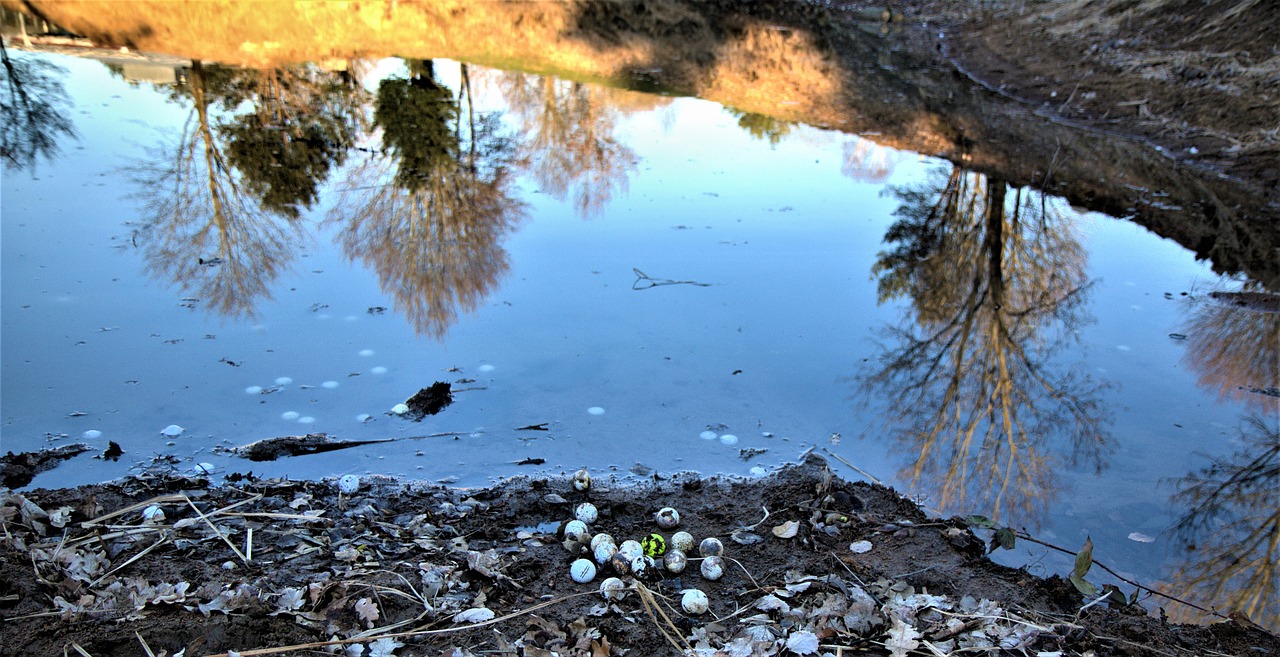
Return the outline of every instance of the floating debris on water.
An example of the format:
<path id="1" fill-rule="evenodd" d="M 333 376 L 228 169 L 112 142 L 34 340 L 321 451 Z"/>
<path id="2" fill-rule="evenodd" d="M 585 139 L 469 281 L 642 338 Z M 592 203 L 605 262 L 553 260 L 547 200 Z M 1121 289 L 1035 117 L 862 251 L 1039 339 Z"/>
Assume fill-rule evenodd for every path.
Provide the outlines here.
<path id="1" fill-rule="evenodd" d="M 594 415 L 602 415 L 605 413 L 605 409 L 601 407 L 597 406 L 587 408 L 587 413 Z"/>

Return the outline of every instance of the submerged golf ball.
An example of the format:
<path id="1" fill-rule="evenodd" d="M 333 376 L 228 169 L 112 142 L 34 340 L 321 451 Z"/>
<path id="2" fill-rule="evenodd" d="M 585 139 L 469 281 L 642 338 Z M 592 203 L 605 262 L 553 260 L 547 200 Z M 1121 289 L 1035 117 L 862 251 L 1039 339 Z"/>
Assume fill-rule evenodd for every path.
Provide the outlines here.
<path id="1" fill-rule="evenodd" d="M 161 432 L 162 435 L 169 437 L 177 437 L 186 430 L 182 427 L 175 424 L 171 424 L 164 428 Z"/>
<path id="2" fill-rule="evenodd" d="M 573 520 L 567 522 L 564 526 L 564 538 L 568 541 L 570 540 L 579 543 L 586 543 L 589 539 L 589 530 L 586 524 L 580 520 Z"/>

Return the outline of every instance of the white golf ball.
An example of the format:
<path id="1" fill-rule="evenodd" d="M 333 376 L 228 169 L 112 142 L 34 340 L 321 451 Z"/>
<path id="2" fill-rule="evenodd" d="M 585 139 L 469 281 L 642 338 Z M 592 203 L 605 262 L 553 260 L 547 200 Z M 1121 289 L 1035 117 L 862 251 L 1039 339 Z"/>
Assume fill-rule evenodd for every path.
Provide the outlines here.
<path id="1" fill-rule="evenodd" d="M 587 559 L 578 559 L 573 562 L 570 567 L 570 573 L 573 580 L 579 583 L 587 583 L 594 579 L 596 575 L 596 565 L 591 561 Z"/>
<path id="2" fill-rule="evenodd" d="M 607 600 L 612 601 L 620 601 L 625 597 L 626 591 L 626 585 L 622 580 L 616 577 L 610 577 L 602 581 L 599 590 L 600 594 Z"/>
<path id="3" fill-rule="evenodd" d="M 346 494 L 352 494 L 359 490 L 361 483 L 360 478 L 356 475 L 349 474 L 343 476 L 339 479 L 338 486 L 341 493 Z"/>
<path id="4" fill-rule="evenodd" d="M 598 511 L 594 504 L 588 502 L 584 502 L 576 507 L 575 512 L 576 519 L 588 525 L 595 523 L 598 518 Z"/>
<path id="5" fill-rule="evenodd" d="M 685 612 L 694 615 L 699 615 L 706 612 L 709 606 L 709 601 L 707 595 L 701 591 L 696 589 L 688 589 L 684 591 L 681 601 L 681 606 Z"/>

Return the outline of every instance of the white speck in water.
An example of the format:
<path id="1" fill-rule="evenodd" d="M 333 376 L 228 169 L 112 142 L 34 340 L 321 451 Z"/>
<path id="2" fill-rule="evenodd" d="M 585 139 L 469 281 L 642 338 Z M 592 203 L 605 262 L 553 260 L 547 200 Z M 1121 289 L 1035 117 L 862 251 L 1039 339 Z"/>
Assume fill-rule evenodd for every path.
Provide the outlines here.
<path id="1" fill-rule="evenodd" d="M 391 410 L 394 414 L 401 415 L 407 413 L 409 409 L 407 405 L 403 403 L 400 403 L 393 406 Z"/>
<path id="2" fill-rule="evenodd" d="M 185 429 L 182 427 L 175 424 L 171 424 L 164 428 L 161 432 L 162 435 L 169 437 L 176 437 L 183 433 Z"/>
<path id="3" fill-rule="evenodd" d="M 83 437 L 90 440 L 100 438 L 103 434 L 101 431 L 93 429 L 84 432 Z"/>
<path id="4" fill-rule="evenodd" d="M 713 431 L 708 430 L 700 433 L 700 437 L 705 440 L 713 440 L 717 438 L 717 434 Z"/>
<path id="5" fill-rule="evenodd" d="M 489 364 L 485 364 L 478 367 L 479 372 L 492 372 L 497 368 L 493 365 Z"/>
<path id="6" fill-rule="evenodd" d="M 1115 348 L 1120 351 L 1131 351 L 1130 347 L 1126 345 L 1119 345 Z"/>
<path id="7" fill-rule="evenodd" d="M 322 383 L 321 386 L 327 389 L 334 389 L 340 386 L 337 381 L 330 380 Z"/>
<path id="8" fill-rule="evenodd" d="M 281 376 L 274 380 L 277 385 L 287 385 L 292 383 L 293 379 L 289 377 L 285 377 Z"/>
<path id="9" fill-rule="evenodd" d="M 288 411 L 281 414 L 281 419 L 289 421 L 297 420 L 300 416 L 300 413 L 293 411 Z"/>
<path id="10" fill-rule="evenodd" d="M 263 389 L 261 386 L 255 386 L 249 386 L 245 388 L 245 393 L 250 394 L 258 394 L 262 393 Z"/>
<path id="11" fill-rule="evenodd" d="M 719 436 L 720 443 L 721 442 L 726 445 L 733 445 L 737 444 L 739 439 L 736 435 L 729 434 L 726 434 Z"/>
<path id="12" fill-rule="evenodd" d="M 587 409 L 587 413 L 594 415 L 603 415 L 605 412 L 605 408 L 594 406 Z"/>
<path id="13" fill-rule="evenodd" d="M 304 424 L 311 424 L 316 421 L 314 417 L 310 416 L 302 416 L 297 419 L 298 422 Z"/>
<path id="14" fill-rule="evenodd" d="M 368 422 L 373 419 L 371 415 L 366 413 L 367 414 L 361 414 L 356 417 L 356 420 L 361 423 Z"/>
<path id="15" fill-rule="evenodd" d="M 375 354 L 374 350 L 370 349 L 362 349 L 359 353 L 360 356 L 365 357 L 373 356 Z"/>
<path id="16" fill-rule="evenodd" d="M 371 368 L 370 372 L 377 375 L 384 374 L 388 372 L 388 368 L 383 366 L 378 366 Z"/>

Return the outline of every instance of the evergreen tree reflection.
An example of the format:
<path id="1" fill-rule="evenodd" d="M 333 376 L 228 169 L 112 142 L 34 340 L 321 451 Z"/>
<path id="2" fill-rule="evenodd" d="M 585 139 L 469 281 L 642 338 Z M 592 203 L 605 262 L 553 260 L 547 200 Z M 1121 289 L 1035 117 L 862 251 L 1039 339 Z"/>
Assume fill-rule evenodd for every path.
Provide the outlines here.
<path id="1" fill-rule="evenodd" d="M 154 148 L 150 160 L 133 168 L 140 196 L 145 202 L 144 218 L 135 227 L 133 243 L 143 250 L 150 276 L 181 286 L 188 295 L 198 297 L 210 310 L 232 318 L 251 316 L 258 300 L 269 297 L 270 284 L 293 260 L 301 235 L 297 221 L 301 211 L 315 201 L 317 186 L 327 177 L 329 168 L 344 158 L 359 121 L 359 97 L 356 88 L 333 80 L 330 74 L 305 68 L 258 71 L 206 65 L 197 59 L 192 65 L 186 87 L 174 89 L 175 101 L 189 96 L 193 110 L 175 144 Z M 217 119 L 217 105 L 228 111 L 249 104 L 250 113 Z"/>
<path id="2" fill-rule="evenodd" d="M 65 70 L 35 57 L 11 57 L 8 49 L 0 42 L 0 60 L 5 72 L 0 78 L 0 154 L 6 167 L 18 169 L 34 166 L 40 158 L 50 159 L 57 156 L 59 139 L 76 136 L 73 124 L 65 114 L 71 107 L 71 101 L 59 77 Z"/>
<path id="3" fill-rule="evenodd" d="M 910 302 L 901 325 L 886 330 L 893 343 L 882 347 L 878 368 L 858 378 L 862 392 L 886 398 L 890 430 L 914 457 L 902 476 L 934 492 L 940 509 L 960 508 L 1013 522 L 1037 522 L 1054 491 L 1055 471 L 1072 460 L 1101 468 L 1110 443 L 1098 385 L 1082 374 L 1054 363 L 1054 356 L 1075 339 L 1075 331 L 1087 318 L 1084 305 L 1090 285 L 1085 274 L 1085 254 L 1069 222 L 1060 217 L 1044 196 L 1020 189 L 1009 191 L 1001 180 L 954 168 L 948 173 L 935 171 L 923 186 L 892 189 L 902 203 L 884 241 L 894 246 L 880 254 L 872 273 L 878 278 L 879 303 L 904 298 Z M 1049 437 L 1062 435 L 1069 441 L 1070 460 L 1060 457 Z"/>
<path id="4" fill-rule="evenodd" d="M 348 259 L 363 261 L 378 274 L 381 286 L 420 334 L 441 338 L 460 313 L 475 310 L 510 267 L 502 240 L 524 216 L 524 205 L 511 195 L 508 171 L 514 144 L 500 134 L 497 115 L 475 113 L 471 102 L 469 71 L 462 66 L 462 84 L 458 98 L 436 81 L 431 61 L 412 63 L 410 78 L 382 80 L 376 99 L 375 124 L 382 132 L 383 152 L 368 158 L 353 170 L 348 187 L 330 217 L 343 225 L 338 239 Z"/>
<path id="5" fill-rule="evenodd" d="M 542 190 L 558 200 L 571 200 L 580 217 L 595 216 L 616 194 L 627 191 L 630 175 L 636 170 L 636 154 L 613 135 L 618 114 L 612 94 L 623 93 L 603 87 L 514 72 L 503 72 L 497 81 L 513 113 L 522 123 L 522 159 L 527 161 L 527 168 Z"/>

